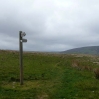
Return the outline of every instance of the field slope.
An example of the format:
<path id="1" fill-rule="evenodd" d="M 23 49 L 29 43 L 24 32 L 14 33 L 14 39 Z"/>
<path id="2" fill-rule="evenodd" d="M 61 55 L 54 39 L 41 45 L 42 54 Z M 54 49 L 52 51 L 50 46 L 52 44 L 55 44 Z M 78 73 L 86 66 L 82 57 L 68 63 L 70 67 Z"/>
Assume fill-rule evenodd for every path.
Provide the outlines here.
<path id="1" fill-rule="evenodd" d="M 24 85 L 20 85 L 19 78 L 19 69 L 19 53 L 15 51 L 8 51 L 0 50 L 0 99 L 99 99 L 99 82 L 98 77 L 96 80 L 95 76 L 93 72 L 94 68 L 98 68 L 99 66 L 98 61 L 99 63 L 99 57 L 97 56 L 93 56 L 75 55 L 55 54 L 39 53 L 24 53 L 23 58 L 25 59 L 23 60 L 24 66 Z"/>

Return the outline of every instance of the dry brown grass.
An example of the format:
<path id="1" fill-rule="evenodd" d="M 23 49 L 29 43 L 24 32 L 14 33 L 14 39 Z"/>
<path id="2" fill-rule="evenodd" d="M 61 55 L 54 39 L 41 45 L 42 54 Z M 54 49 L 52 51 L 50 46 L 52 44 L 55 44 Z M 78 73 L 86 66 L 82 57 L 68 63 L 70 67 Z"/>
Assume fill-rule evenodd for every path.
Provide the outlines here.
<path id="1" fill-rule="evenodd" d="M 72 63 L 72 67 L 78 69 L 76 70 L 81 70 L 82 68 L 79 63 L 78 61 L 73 61 Z"/>
<path id="2" fill-rule="evenodd" d="M 99 68 L 95 68 L 93 71 L 95 75 L 95 78 L 98 79 L 99 79 Z"/>
<path id="3" fill-rule="evenodd" d="M 36 98 L 39 99 L 48 99 L 48 95 L 45 93 L 44 93 L 40 95 Z"/>
<path id="4" fill-rule="evenodd" d="M 83 66 L 82 69 L 85 70 L 92 71 L 92 67 L 88 66 Z"/>
<path id="5" fill-rule="evenodd" d="M 93 70 L 91 66 L 85 66 L 81 65 L 79 61 L 72 61 L 72 67 L 77 69 L 80 70 L 85 70 L 92 71 Z"/>

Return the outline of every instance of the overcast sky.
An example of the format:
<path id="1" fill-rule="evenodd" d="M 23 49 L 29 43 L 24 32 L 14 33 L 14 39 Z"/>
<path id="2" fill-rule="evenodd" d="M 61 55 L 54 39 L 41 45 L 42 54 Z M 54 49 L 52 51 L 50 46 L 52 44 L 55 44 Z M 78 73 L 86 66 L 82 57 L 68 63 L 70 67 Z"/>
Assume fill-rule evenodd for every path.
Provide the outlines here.
<path id="1" fill-rule="evenodd" d="M 29 41 L 26 43 L 24 43 L 24 50 L 35 51 L 62 51 L 67 50 L 73 48 L 88 46 L 98 46 L 99 44 L 99 0 L 0 0 L 0 49 L 7 49 L 18 50 L 19 48 L 19 31 L 23 31 L 27 33 L 26 34 L 25 38 Z"/>

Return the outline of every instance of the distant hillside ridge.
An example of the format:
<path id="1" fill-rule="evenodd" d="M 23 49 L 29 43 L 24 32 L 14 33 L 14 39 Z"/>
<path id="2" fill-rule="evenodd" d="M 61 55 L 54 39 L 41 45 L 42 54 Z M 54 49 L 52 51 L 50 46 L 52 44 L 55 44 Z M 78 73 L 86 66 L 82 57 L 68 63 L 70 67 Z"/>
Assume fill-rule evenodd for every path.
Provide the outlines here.
<path id="1" fill-rule="evenodd" d="M 84 47 L 76 48 L 72 49 L 61 52 L 61 53 L 70 54 L 86 54 L 99 55 L 99 46 L 86 46 L 88 47 Z"/>

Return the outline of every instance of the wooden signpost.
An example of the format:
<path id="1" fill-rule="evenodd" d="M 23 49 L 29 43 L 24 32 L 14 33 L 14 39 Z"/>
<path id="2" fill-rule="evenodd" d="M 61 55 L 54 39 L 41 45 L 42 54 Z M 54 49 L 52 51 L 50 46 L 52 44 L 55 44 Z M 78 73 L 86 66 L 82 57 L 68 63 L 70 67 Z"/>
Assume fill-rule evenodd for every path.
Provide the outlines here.
<path id="1" fill-rule="evenodd" d="M 27 34 L 25 32 L 19 31 L 19 53 L 20 53 L 19 57 L 20 69 L 20 85 L 23 85 L 23 42 L 27 42 L 27 39 L 23 39 L 23 37 Z"/>

